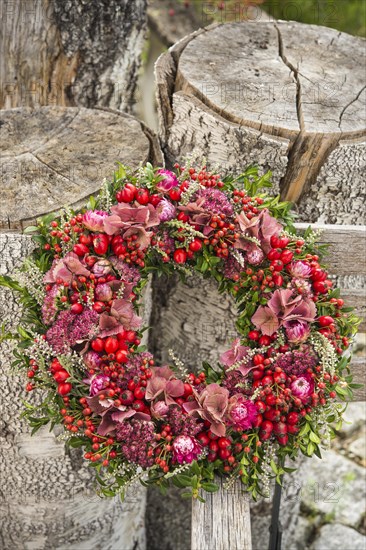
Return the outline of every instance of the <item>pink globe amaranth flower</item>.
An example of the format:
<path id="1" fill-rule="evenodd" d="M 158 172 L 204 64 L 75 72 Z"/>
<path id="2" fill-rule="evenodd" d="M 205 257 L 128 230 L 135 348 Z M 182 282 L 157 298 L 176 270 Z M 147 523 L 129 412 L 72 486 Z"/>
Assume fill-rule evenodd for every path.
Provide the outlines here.
<path id="1" fill-rule="evenodd" d="M 314 382 L 310 375 L 305 374 L 300 376 L 295 380 L 291 383 L 290 387 L 291 391 L 294 396 L 299 398 L 302 402 L 306 402 L 314 391 Z"/>
<path id="2" fill-rule="evenodd" d="M 104 219 L 108 216 L 107 212 L 95 210 L 89 210 L 84 214 L 82 222 L 85 227 L 90 230 L 95 232 L 99 232 L 104 230 Z"/>
<path id="3" fill-rule="evenodd" d="M 176 176 L 173 172 L 164 169 L 160 169 L 157 173 L 165 178 L 159 182 L 156 186 L 156 189 L 160 191 L 165 192 L 169 191 L 174 187 L 178 186 L 179 182 Z"/>
<path id="4" fill-rule="evenodd" d="M 247 252 L 246 258 L 248 262 L 252 265 L 258 265 L 262 262 L 264 258 L 264 254 L 262 250 L 257 247 Z"/>
<path id="5" fill-rule="evenodd" d="M 109 377 L 101 374 L 98 374 L 93 376 L 90 381 L 90 387 L 89 391 L 91 397 L 97 394 L 106 387 L 110 379 Z"/>
<path id="6" fill-rule="evenodd" d="M 291 264 L 289 268 L 289 272 L 292 277 L 304 279 L 305 278 L 309 278 L 311 274 L 311 268 L 309 264 L 303 261 L 296 261 L 292 263 Z"/>
<path id="7" fill-rule="evenodd" d="M 293 320 L 289 321 L 286 321 L 284 324 L 286 332 L 286 336 L 289 342 L 294 343 L 300 343 L 305 342 L 308 338 L 310 334 L 310 327 L 308 323 L 304 321 Z"/>
<path id="8" fill-rule="evenodd" d="M 174 218 L 176 214 L 176 209 L 172 203 L 167 200 L 168 199 L 163 198 L 160 202 L 157 209 L 159 214 L 160 221 L 163 222 L 168 221 Z"/>
<path id="9" fill-rule="evenodd" d="M 112 266 L 110 262 L 106 259 L 103 259 L 98 261 L 93 265 L 92 270 L 93 274 L 97 277 L 103 277 L 108 274 L 112 271 Z"/>
<path id="10" fill-rule="evenodd" d="M 233 426 L 241 429 L 242 430 L 246 430 L 252 427 L 258 415 L 257 409 L 254 403 L 250 400 L 246 399 L 240 394 L 234 394 L 229 400 L 229 404 L 227 412 L 227 417 L 229 421 Z"/>
<path id="11" fill-rule="evenodd" d="M 113 293 L 112 289 L 109 284 L 103 283 L 105 284 L 98 284 L 95 289 L 95 298 L 99 301 L 105 302 L 109 302 L 112 298 L 113 297 Z"/>
<path id="12" fill-rule="evenodd" d="M 173 441 L 173 455 L 176 461 L 180 464 L 186 463 L 190 463 L 198 458 L 201 452 L 201 446 L 198 444 L 197 440 L 190 436 L 186 435 L 180 435 Z"/>
<path id="13" fill-rule="evenodd" d="M 97 369 L 101 366 L 102 360 L 99 354 L 93 351 L 89 351 L 83 355 L 83 360 L 86 366 L 90 369 Z"/>

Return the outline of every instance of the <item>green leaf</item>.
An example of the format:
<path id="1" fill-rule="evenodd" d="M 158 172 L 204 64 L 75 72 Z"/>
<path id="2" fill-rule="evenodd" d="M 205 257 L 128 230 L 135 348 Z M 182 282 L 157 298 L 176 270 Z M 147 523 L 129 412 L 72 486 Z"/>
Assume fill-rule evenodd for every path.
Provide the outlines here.
<path id="1" fill-rule="evenodd" d="M 188 487 L 192 486 L 192 479 L 191 477 L 184 474 L 178 474 L 172 479 L 173 483 L 177 484 L 175 482 L 179 483 L 181 487 Z"/>
<path id="2" fill-rule="evenodd" d="M 310 431 L 309 437 L 311 441 L 317 444 L 320 444 L 321 442 L 320 438 L 312 431 Z"/>
<path id="3" fill-rule="evenodd" d="M 203 482 L 202 481 L 201 486 L 206 492 L 212 492 L 210 493 L 216 492 L 220 489 L 219 488 L 217 484 L 210 482 Z"/>
<path id="4" fill-rule="evenodd" d="M 23 233 L 26 234 L 35 232 L 39 230 L 40 229 L 36 226 L 28 226 L 24 229 Z"/>

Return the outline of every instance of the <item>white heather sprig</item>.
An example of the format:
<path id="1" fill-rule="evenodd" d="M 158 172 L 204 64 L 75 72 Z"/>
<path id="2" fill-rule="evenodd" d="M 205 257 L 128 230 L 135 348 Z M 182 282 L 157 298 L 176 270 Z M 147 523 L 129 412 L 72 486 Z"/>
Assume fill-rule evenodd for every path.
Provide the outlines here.
<path id="1" fill-rule="evenodd" d="M 260 479 L 262 486 L 263 493 L 268 499 L 270 496 L 270 481 L 273 476 L 273 471 L 271 467 L 271 462 L 275 460 L 276 454 L 276 450 L 275 445 L 271 442 L 267 442 L 267 444 L 261 448 L 263 448 L 263 457 L 261 465 L 262 474 Z"/>
<path id="2" fill-rule="evenodd" d="M 167 472 L 164 476 L 164 478 L 168 479 L 180 474 L 188 470 L 191 466 L 191 464 L 183 464 L 173 470 L 175 471 Z"/>
<path id="3" fill-rule="evenodd" d="M 232 249 L 231 252 L 231 254 L 239 264 L 242 267 L 246 266 L 245 265 L 245 260 L 244 258 L 237 249 Z"/>
<path id="4" fill-rule="evenodd" d="M 43 282 L 44 275 L 42 272 L 31 259 L 28 258 L 24 261 L 23 266 L 24 271 L 17 271 L 14 273 L 14 277 L 20 285 L 24 287 L 29 293 L 37 302 L 39 305 L 43 305 L 43 303 L 45 296 L 45 292 Z"/>
<path id="5" fill-rule="evenodd" d="M 188 234 L 186 235 L 190 235 L 193 237 L 198 237 L 202 239 L 206 238 L 205 237 L 201 232 L 196 230 L 189 224 L 180 220 L 174 219 L 167 221 L 163 223 L 169 227 L 174 227 L 178 229 L 182 229 Z M 181 236 L 181 233 L 178 234 Z"/>
<path id="6" fill-rule="evenodd" d="M 325 336 L 318 332 L 310 336 L 310 341 L 314 348 L 320 358 L 323 369 L 323 372 L 326 372 L 333 376 L 335 375 L 338 358 L 334 349 L 329 340 Z"/>
<path id="7" fill-rule="evenodd" d="M 250 362 L 251 359 L 257 354 L 262 354 L 266 352 L 269 347 L 270 346 L 263 346 L 263 347 L 251 349 L 247 351 L 247 355 L 242 359 L 236 362 L 231 366 L 226 369 L 227 372 L 229 372 L 237 369 L 245 365 Z"/>
<path id="8" fill-rule="evenodd" d="M 102 183 L 101 190 L 99 197 L 99 201 L 101 210 L 103 210 L 107 212 L 109 212 L 113 202 L 108 183 L 106 179 L 107 178 L 105 178 Z"/>
<path id="9" fill-rule="evenodd" d="M 187 378 L 188 372 L 188 371 L 184 365 L 184 363 L 176 356 L 174 350 L 169 348 L 168 353 L 174 364 L 175 368 L 175 370 L 179 376 L 183 379 Z"/>
<path id="10" fill-rule="evenodd" d="M 190 201 L 191 197 L 201 188 L 203 188 L 203 187 L 198 180 L 191 180 L 187 189 L 182 193 L 180 203 L 183 205 L 187 205 Z"/>
<path id="11" fill-rule="evenodd" d="M 122 281 L 121 285 L 116 294 L 116 299 L 120 299 L 123 298 L 123 294 L 125 289 L 125 286 L 123 282 Z"/>

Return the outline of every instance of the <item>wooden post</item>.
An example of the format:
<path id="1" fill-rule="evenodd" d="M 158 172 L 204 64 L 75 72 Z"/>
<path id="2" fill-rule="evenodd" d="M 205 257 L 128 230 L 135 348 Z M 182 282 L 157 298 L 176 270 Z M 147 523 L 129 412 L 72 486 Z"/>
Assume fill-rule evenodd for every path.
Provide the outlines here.
<path id="1" fill-rule="evenodd" d="M 193 500 L 192 505 L 192 521 L 191 550 L 252 550 L 249 499 L 248 495 L 243 490 L 240 482 L 236 482 L 232 487 L 227 490 L 223 488 L 223 479 L 216 478 L 216 482 L 220 488 L 218 492 L 212 493 L 205 493 L 204 497 L 206 501 L 204 504 L 197 500 Z"/>
<path id="2" fill-rule="evenodd" d="M 130 111 L 137 78 L 146 27 L 146 0 L 99 0 L 95 2 L 55 0 L 5 0 L 0 7 L 1 26 L 0 35 L 0 109 L 24 106 L 37 107 L 47 105 L 57 105 L 93 107 L 97 105 Z"/>
<path id="3" fill-rule="evenodd" d="M 37 395 L 26 395 L 24 375 L 19 375 L 11 369 L 13 343 L 4 340 L 0 348 L 0 471 L 0 515 L 2 519 L 0 547 L 30 550 L 71 548 L 78 550 L 87 548 L 113 550 L 117 548 L 143 550 L 145 546 L 144 514 L 145 510 L 145 490 L 137 486 L 123 504 L 117 499 L 100 499 L 94 492 L 94 474 L 78 449 L 68 450 L 56 437 L 62 430 L 56 429 L 49 433 L 48 426 L 32 438 L 27 424 L 20 417 L 23 407 L 22 399 L 37 399 Z M 111 111 L 76 108 L 46 107 L 36 111 L 17 109 L 0 112 L 1 138 L 1 180 L 2 198 L 0 206 L 0 275 L 11 275 L 30 251 L 32 245 L 30 237 L 18 233 L 38 216 L 57 210 L 63 205 L 83 204 L 87 196 L 99 190 L 104 175 L 111 175 L 117 159 L 136 168 L 140 162 L 160 162 L 157 141 L 139 122 L 128 115 Z M 0 317 L 9 329 L 15 329 L 21 314 L 17 300 L 8 289 L 0 288 Z"/>

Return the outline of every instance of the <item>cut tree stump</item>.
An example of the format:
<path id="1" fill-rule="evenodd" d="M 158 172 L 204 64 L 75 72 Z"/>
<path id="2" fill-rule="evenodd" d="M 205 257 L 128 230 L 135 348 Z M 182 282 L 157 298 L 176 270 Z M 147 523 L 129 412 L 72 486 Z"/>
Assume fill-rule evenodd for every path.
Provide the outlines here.
<path id="1" fill-rule="evenodd" d="M 125 110 L 131 109 L 145 36 L 147 19 L 146 14 L 147 0 L 99 0 L 93 3 L 82 0 L 7 0 L 0 5 L 1 22 L 0 37 L 0 108 L 29 107 L 56 105 L 93 107 L 97 105 Z"/>
<path id="2" fill-rule="evenodd" d="M 0 458 L 1 462 L 0 513 L 2 520 L 0 548 L 19 550 L 65 549 L 82 550 L 116 550 L 143 550 L 145 546 L 144 515 L 146 492 L 137 486 L 122 504 L 118 499 L 100 499 L 94 492 L 94 474 L 78 449 L 69 449 L 55 437 L 62 429 L 49 432 L 47 427 L 31 438 L 29 426 L 20 417 L 23 407 L 22 400 L 31 398 L 34 402 L 41 397 L 25 392 L 24 374 L 19 375 L 11 368 L 12 356 L 12 344 L 5 340 L 0 346 Z M 77 205 L 85 202 L 86 197 L 99 190 L 103 177 L 112 174 L 117 160 L 136 168 L 140 162 L 162 163 L 155 137 L 139 122 L 128 115 L 107 110 L 91 110 L 80 108 L 45 107 L 37 111 L 18 109 L 0 112 L 1 138 L 1 179 L 2 199 L 0 209 L 0 275 L 11 275 L 32 249 L 32 239 L 18 232 L 40 215 L 59 210 L 62 205 Z M 0 288 L 0 316 L 6 327 L 15 329 L 22 313 L 17 301 L 8 289 Z"/>
<path id="3" fill-rule="evenodd" d="M 248 164 L 257 164 L 264 170 L 273 170 L 274 192 L 280 191 L 283 199 L 294 201 L 301 206 L 300 219 L 304 221 L 334 223 L 360 223 L 366 207 L 363 180 L 365 165 L 365 121 L 364 117 L 366 96 L 364 72 L 359 69 L 365 65 L 365 40 L 328 28 L 289 22 L 250 22 L 211 25 L 184 38 L 159 58 L 156 67 L 157 88 L 161 138 L 167 159 L 172 163 L 191 152 L 205 156 L 211 166 L 218 164 L 225 170 L 239 172 Z"/>
<path id="4" fill-rule="evenodd" d="M 156 140 L 147 128 L 131 116 L 106 109 L 97 109 L 50 107 L 45 107 L 38 110 L 18 109 L 0 111 L 1 139 L 0 143 L 2 190 L 2 198 L 0 206 L 0 230 L 22 229 L 43 214 L 57 210 L 64 205 L 76 205 L 85 203 L 85 198 L 99 190 L 104 177 L 111 176 L 118 160 L 134 167 L 154 156 L 155 162 L 159 152 Z"/>

